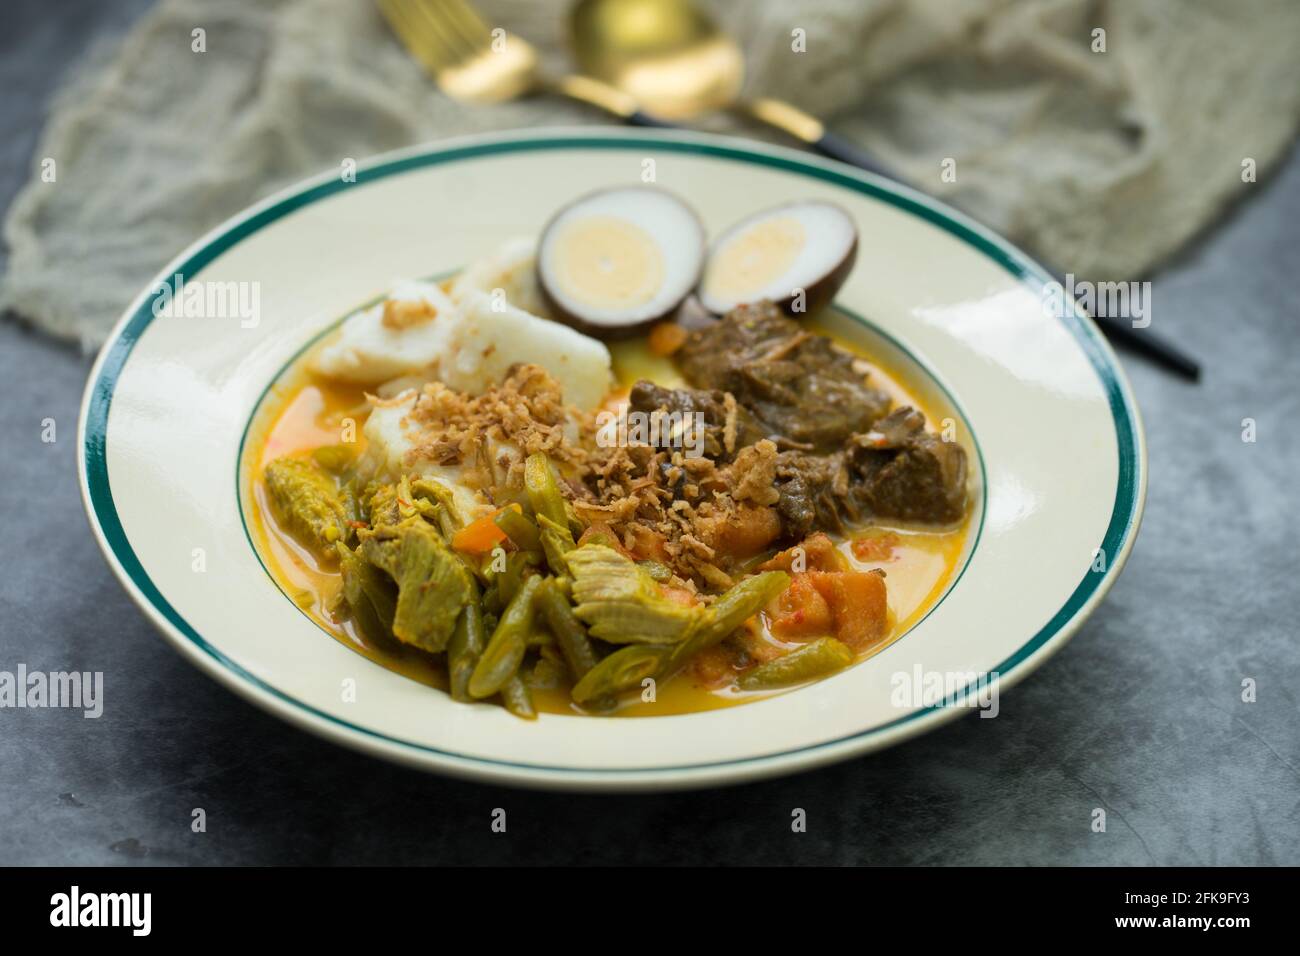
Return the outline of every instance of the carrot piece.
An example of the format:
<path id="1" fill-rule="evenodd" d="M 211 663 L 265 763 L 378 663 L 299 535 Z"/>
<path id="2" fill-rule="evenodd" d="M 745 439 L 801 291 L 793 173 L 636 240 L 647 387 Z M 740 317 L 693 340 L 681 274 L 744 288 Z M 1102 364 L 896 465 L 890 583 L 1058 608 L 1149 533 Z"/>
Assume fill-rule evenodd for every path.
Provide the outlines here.
<path id="1" fill-rule="evenodd" d="M 893 559 L 895 550 L 900 544 L 900 538 L 897 533 L 890 531 L 854 539 L 851 548 L 853 555 L 860 560 L 880 562 L 888 561 Z"/>
<path id="2" fill-rule="evenodd" d="M 657 356 L 669 356 L 676 352 L 685 342 L 688 336 L 687 330 L 680 325 L 670 321 L 666 321 L 656 324 L 650 331 L 647 342 L 650 351 Z"/>
<path id="3" fill-rule="evenodd" d="M 494 520 L 497 514 L 506 509 L 498 509 L 478 519 L 454 533 L 451 543 L 454 550 L 469 554 L 481 554 L 489 552 L 507 540 L 507 536 L 496 524 Z M 520 510 L 519 505 L 513 503 L 510 507 Z"/>

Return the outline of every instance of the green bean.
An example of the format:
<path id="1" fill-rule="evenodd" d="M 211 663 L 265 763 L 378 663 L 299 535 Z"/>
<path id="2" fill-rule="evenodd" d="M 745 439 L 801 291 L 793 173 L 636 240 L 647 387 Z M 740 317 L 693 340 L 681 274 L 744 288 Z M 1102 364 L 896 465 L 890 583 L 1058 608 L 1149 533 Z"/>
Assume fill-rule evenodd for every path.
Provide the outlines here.
<path id="1" fill-rule="evenodd" d="M 527 684 L 519 675 L 515 673 L 502 687 L 500 692 L 503 704 L 509 712 L 523 719 L 536 719 L 537 714 L 533 704 L 531 692 Z"/>
<path id="2" fill-rule="evenodd" d="M 505 561 L 505 568 L 496 574 L 495 581 L 499 601 L 503 607 L 508 605 L 518 591 L 523 581 L 522 566 L 518 561 L 511 561 L 509 555 Z"/>
<path id="3" fill-rule="evenodd" d="M 549 629 L 542 627 L 535 627 L 529 632 L 526 642 L 527 647 L 532 648 L 537 648 L 556 645 L 556 639 L 554 635 Z"/>
<path id="4" fill-rule="evenodd" d="M 562 659 L 556 659 L 544 656 L 540 656 L 524 681 L 532 688 L 552 689 L 558 687 L 565 682 L 566 674 L 566 668 Z"/>
<path id="5" fill-rule="evenodd" d="M 560 490 L 550 463 L 545 453 L 538 452 L 528 456 L 525 463 L 525 486 L 531 507 L 537 516 L 544 516 L 557 525 L 567 529 L 568 521 L 564 498 Z"/>
<path id="6" fill-rule="evenodd" d="M 508 551 L 501 548 L 495 548 L 482 555 L 474 565 L 474 573 L 484 586 L 484 594 L 497 591 L 497 580 L 510 565 L 512 559 L 522 567 L 541 567 L 544 560 L 541 551 Z M 467 554 L 465 558 L 472 557 Z"/>
<path id="7" fill-rule="evenodd" d="M 574 681 L 580 681 L 599 662 L 585 627 L 575 614 L 557 579 L 552 578 L 547 580 L 539 589 L 537 597 L 538 607 L 557 642 Z"/>
<path id="8" fill-rule="evenodd" d="M 541 550 L 541 535 L 535 523 L 513 507 L 507 507 L 496 515 L 493 520 L 497 527 L 504 533 L 519 550 L 537 552 Z"/>
<path id="9" fill-rule="evenodd" d="M 783 571 L 768 571 L 746 578 L 721 595 L 708 609 L 716 624 L 728 634 L 760 610 L 789 585 L 791 577 Z"/>
<path id="10" fill-rule="evenodd" d="M 354 479 L 350 479 L 340 486 L 339 493 L 346 512 L 349 524 L 349 531 L 346 540 L 350 541 L 356 539 L 356 530 L 366 524 L 365 515 L 360 502 L 357 497 Z"/>
<path id="11" fill-rule="evenodd" d="M 538 520 L 540 528 L 540 537 L 546 562 L 551 571 L 556 574 L 566 574 L 568 569 L 567 556 L 576 546 L 573 536 L 567 525 L 557 524 L 544 515 L 539 515 Z"/>
<path id="12" fill-rule="evenodd" d="M 505 570 L 500 572 L 496 576 L 495 581 L 501 602 L 507 605 L 518 591 L 528 573 L 536 566 L 531 552 L 513 552 L 505 557 Z"/>
<path id="13" fill-rule="evenodd" d="M 344 573 L 343 605 L 350 613 L 357 627 L 366 640 L 379 645 L 390 645 L 395 641 L 390 626 L 383 623 L 371 601 L 360 589 L 348 583 L 349 573 L 345 568 Z M 339 542 L 335 543 L 340 548 L 346 548 Z"/>
<path id="14" fill-rule="evenodd" d="M 335 548 L 339 559 L 345 600 L 355 612 L 360 608 L 369 608 L 374 619 L 373 624 L 367 625 L 368 629 L 382 637 L 391 640 L 397 597 L 393 583 L 384 574 L 341 542 L 335 542 Z M 361 609 L 360 614 L 366 616 L 367 612 Z"/>
<path id="15" fill-rule="evenodd" d="M 538 607 L 555 639 L 563 661 L 572 681 L 576 684 L 599 663 L 599 658 L 583 624 L 575 615 L 566 592 L 567 579 L 549 578 L 538 591 Z M 584 703 L 588 710 L 606 711 L 613 709 L 618 702 L 610 694 L 603 694 Z"/>
<path id="16" fill-rule="evenodd" d="M 483 589 L 481 602 L 485 615 L 499 615 L 504 606 L 494 576 L 493 581 Z"/>
<path id="17" fill-rule="evenodd" d="M 853 661 L 853 653 L 847 646 L 833 638 L 821 638 L 762 665 L 742 676 L 738 683 L 741 690 L 759 690 L 776 688 L 809 681 L 841 669 Z"/>
<path id="18" fill-rule="evenodd" d="M 482 699 L 497 693 L 517 672 L 527 649 L 527 638 L 534 620 L 534 598 L 543 578 L 534 574 L 528 578 L 509 602 L 472 674 L 468 684 L 469 693 L 475 698 Z"/>
<path id="19" fill-rule="evenodd" d="M 745 579 L 733 586 L 716 600 L 707 610 L 699 625 L 679 644 L 674 666 L 702 651 L 719 643 L 784 590 L 790 582 L 790 576 L 780 570 L 761 573 Z"/>
<path id="20" fill-rule="evenodd" d="M 474 699 L 468 690 L 470 678 L 486 646 L 486 632 L 484 628 L 482 608 L 477 600 L 471 600 L 462 613 L 447 649 L 448 666 L 451 696 L 456 700 L 468 702 Z"/>
<path id="21" fill-rule="evenodd" d="M 606 657 L 593 667 L 572 689 L 571 696 L 580 705 L 608 696 L 614 696 L 641 685 L 646 678 L 656 678 L 669 667 L 673 656 L 673 647 L 664 645 L 627 645 Z"/>

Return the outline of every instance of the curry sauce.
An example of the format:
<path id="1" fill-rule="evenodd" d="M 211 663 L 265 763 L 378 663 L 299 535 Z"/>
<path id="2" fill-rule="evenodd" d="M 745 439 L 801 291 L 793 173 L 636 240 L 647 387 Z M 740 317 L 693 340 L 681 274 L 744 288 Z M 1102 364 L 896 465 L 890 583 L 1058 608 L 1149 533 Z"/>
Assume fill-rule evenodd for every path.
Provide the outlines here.
<path id="1" fill-rule="evenodd" d="M 338 567 L 299 544 L 278 521 L 259 476 L 271 461 L 337 443 L 343 430 L 355 439 L 358 454 L 366 448 L 362 426 L 368 409 L 364 389 L 318 378 L 307 371 L 307 360 L 302 358 L 268 394 L 250 436 L 242 476 L 250 530 L 269 571 L 286 595 L 330 635 L 377 663 L 427 685 L 445 690 L 448 678 L 441 663 L 421 650 L 393 641 L 381 645 L 365 637 L 349 618 L 333 616 L 342 582 Z M 914 626 L 942 597 L 955 576 L 966 551 L 970 514 L 958 524 L 944 529 L 877 522 L 836 544 L 854 570 L 880 569 L 886 574 L 889 620 L 887 636 L 859 656 L 859 660 L 879 652 Z M 787 690 L 743 692 L 734 685 L 712 688 L 690 665 L 659 685 L 653 703 L 635 699 L 616 710 L 622 717 L 678 714 L 728 706 Z M 666 387 L 682 383 L 672 361 L 652 353 L 644 338 L 615 344 L 611 349 L 616 377 L 625 388 L 638 379 L 648 379 Z M 869 360 L 873 385 L 888 394 L 897 405 L 912 405 L 934 423 L 955 417 L 953 411 L 928 398 L 923 389 L 909 387 L 902 372 Z M 551 713 L 584 713 L 570 698 L 567 687 L 532 687 L 536 709 Z M 862 354 L 828 328 L 820 330 L 857 354 Z M 764 625 L 760 638 L 790 648 L 771 633 Z"/>

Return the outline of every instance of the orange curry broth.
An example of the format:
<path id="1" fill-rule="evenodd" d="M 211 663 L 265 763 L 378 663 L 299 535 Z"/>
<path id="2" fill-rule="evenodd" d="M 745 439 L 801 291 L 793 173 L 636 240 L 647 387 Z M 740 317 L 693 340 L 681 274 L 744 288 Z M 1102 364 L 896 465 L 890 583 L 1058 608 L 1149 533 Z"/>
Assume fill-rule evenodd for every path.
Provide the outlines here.
<path id="1" fill-rule="evenodd" d="M 327 633 L 382 666 L 442 691 L 448 687 L 444 668 L 438 660 L 417 649 L 397 644 L 379 646 L 364 637 L 349 619 L 336 620 L 330 611 L 342 586 L 336 564 L 319 559 L 282 529 L 269 504 L 260 476 L 267 462 L 285 455 L 305 455 L 318 446 L 338 444 L 345 419 L 354 420 L 358 455 L 365 450 L 363 427 L 367 410 L 363 388 L 326 381 L 307 372 L 305 357 L 268 394 L 252 434 L 243 474 L 255 544 L 281 589 Z M 887 557 L 856 558 L 850 539 L 838 544 L 855 570 L 885 570 L 890 623 L 888 635 L 859 656 L 859 661 L 880 651 L 918 622 L 944 593 L 964 554 L 970 515 L 958 528 L 939 530 L 892 524 L 874 525 L 854 537 L 896 536 L 896 542 Z M 679 714 L 730 706 L 792 689 L 747 693 L 730 686 L 714 690 L 699 683 L 690 665 L 657 687 L 653 703 L 633 697 L 616 711 L 619 716 L 647 716 Z M 638 378 L 648 378 L 666 387 L 682 384 L 670 360 L 653 356 L 642 339 L 612 344 L 615 372 L 624 391 Z M 872 384 L 886 391 L 897 403 L 916 406 L 932 424 L 952 415 L 924 401 L 897 373 L 870 359 Z M 584 714 L 572 701 L 567 688 L 532 688 L 535 707 L 543 713 Z M 761 638 L 783 646 L 797 647 L 775 638 L 764 624 Z M 861 351 L 834 335 L 840 345 L 861 356 Z"/>

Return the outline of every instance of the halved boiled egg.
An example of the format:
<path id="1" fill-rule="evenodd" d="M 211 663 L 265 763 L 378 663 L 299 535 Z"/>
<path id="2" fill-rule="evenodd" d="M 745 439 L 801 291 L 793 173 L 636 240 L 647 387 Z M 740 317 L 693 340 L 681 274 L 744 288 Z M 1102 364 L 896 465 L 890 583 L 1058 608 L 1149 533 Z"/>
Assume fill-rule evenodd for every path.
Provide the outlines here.
<path id="1" fill-rule="evenodd" d="M 704 229 L 693 211 L 680 200 L 662 189 L 636 186 L 607 189 L 581 198 L 561 210 L 544 230 L 538 249 L 538 278 L 544 294 L 558 317 L 583 332 L 603 338 L 617 338 L 630 335 L 675 311 L 699 281 L 705 254 Z"/>
<path id="2" fill-rule="evenodd" d="M 810 200 L 780 205 L 753 214 L 729 228 L 714 242 L 698 293 L 700 301 L 710 312 L 721 315 L 740 305 L 770 299 L 792 314 L 811 312 L 830 302 L 850 272 L 857 253 L 857 229 L 851 217 L 839 206 L 826 202 Z"/>

